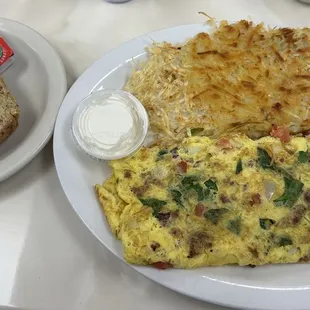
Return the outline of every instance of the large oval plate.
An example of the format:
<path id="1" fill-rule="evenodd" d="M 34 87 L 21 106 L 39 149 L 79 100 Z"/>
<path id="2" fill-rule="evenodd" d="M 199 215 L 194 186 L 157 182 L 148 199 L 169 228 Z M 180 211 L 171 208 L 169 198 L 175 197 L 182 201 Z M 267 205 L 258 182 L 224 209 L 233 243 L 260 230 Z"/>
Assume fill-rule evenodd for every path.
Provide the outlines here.
<path id="1" fill-rule="evenodd" d="M 10 91 L 15 98 L 20 108 L 20 115 L 19 124 L 15 132 L 6 140 L 0 144 L 0 181 L 4 180 L 25 166 L 44 146 L 48 141 L 51 136 L 58 111 L 67 90 L 67 86 L 66 75 L 63 64 L 59 56 L 49 42 L 34 30 L 24 25 L 14 21 L 3 18 L 0 18 L 0 37 L 4 38 L 14 51 L 16 59 L 12 66 L 5 71 L 3 77 Z"/>
<path id="2" fill-rule="evenodd" d="M 202 31 L 211 31 L 207 25 L 193 24 L 158 31 L 138 38 L 126 43 L 106 54 L 86 71 L 71 88 L 62 105 L 57 119 L 54 137 L 54 150 L 55 162 L 59 178 L 63 188 L 72 206 L 81 219 L 98 239 L 120 259 L 123 260 L 121 243 L 113 238 L 95 195 L 93 185 L 97 183 L 101 183 L 109 177 L 110 170 L 107 164 L 97 162 L 80 153 L 76 148 L 70 136 L 70 125 L 73 112 L 79 102 L 88 94 L 103 87 L 114 88 L 122 88 L 131 71 L 133 58 L 137 61 L 146 58 L 145 47 L 155 41 L 168 41 L 174 43 L 180 43 Z M 192 270 L 180 270 L 174 269 L 163 271 L 159 271 L 154 268 L 131 266 L 136 270 L 151 279 L 171 289 L 195 298 L 223 305 L 248 309 L 308 310 L 310 303 L 310 270 L 309 265 L 300 265 L 299 264 L 260 267 L 255 269 L 232 266 L 214 268 L 203 268 Z"/>

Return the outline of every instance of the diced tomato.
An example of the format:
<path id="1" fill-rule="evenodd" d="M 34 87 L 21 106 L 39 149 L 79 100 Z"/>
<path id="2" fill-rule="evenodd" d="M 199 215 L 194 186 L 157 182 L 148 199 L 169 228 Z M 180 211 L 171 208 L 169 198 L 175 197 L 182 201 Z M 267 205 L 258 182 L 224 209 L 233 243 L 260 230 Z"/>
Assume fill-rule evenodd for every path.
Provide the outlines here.
<path id="1" fill-rule="evenodd" d="M 186 161 L 182 161 L 178 163 L 178 166 L 183 173 L 186 173 L 187 171 L 188 165 Z"/>
<path id="2" fill-rule="evenodd" d="M 229 139 L 225 138 L 221 138 L 223 139 L 218 140 L 216 144 L 216 145 L 222 149 L 231 149 L 233 148 L 231 143 L 230 143 Z"/>
<path id="3" fill-rule="evenodd" d="M 205 209 L 204 205 L 200 204 L 197 204 L 195 208 L 195 215 L 201 217 L 203 214 L 205 210 Z"/>
<path id="4" fill-rule="evenodd" d="M 273 125 L 272 127 L 272 131 L 271 131 L 270 135 L 274 137 L 279 138 L 282 143 L 286 143 L 290 141 L 291 139 L 288 127 L 282 126 Z"/>
<path id="5" fill-rule="evenodd" d="M 165 262 L 156 262 L 152 264 L 152 266 L 158 269 L 163 270 L 174 267 L 169 263 Z"/>
<path id="6" fill-rule="evenodd" d="M 252 205 L 256 204 L 260 204 L 261 202 L 261 197 L 259 193 L 255 194 L 252 194 L 250 204 Z"/>

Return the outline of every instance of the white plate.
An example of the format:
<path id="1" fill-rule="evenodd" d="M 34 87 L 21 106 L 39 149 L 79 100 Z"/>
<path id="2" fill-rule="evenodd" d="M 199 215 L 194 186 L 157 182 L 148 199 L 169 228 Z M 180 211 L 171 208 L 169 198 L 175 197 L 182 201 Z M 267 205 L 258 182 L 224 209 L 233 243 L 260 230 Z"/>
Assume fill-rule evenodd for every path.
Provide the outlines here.
<path id="1" fill-rule="evenodd" d="M 19 125 L 17 129 L 7 140 L 0 144 L 0 181 L 4 180 L 22 168 L 42 149 L 49 139 L 52 133 L 57 114 L 67 88 L 65 71 L 61 59 L 50 44 L 39 34 L 30 28 L 24 25 L 8 19 L 0 18 L 0 35 L 4 38 L 14 51 L 16 59 L 12 66 L 7 69 L 3 75 L 5 81 L 11 93 L 16 99 L 21 111 Z"/>
<path id="2" fill-rule="evenodd" d="M 109 176 L 110 170 L 107 164 L 97 162 L 80 153 L 76 148 L 70 136 L 70 125 L 73 112 L 78 103 L 88 94 L 103 87 L 114 88 L 122 88 L 130 72 L 132 58 L 141 59 L 145 58 L 145 46 L 151 44 L 152 40 L 159 41 L 166 40 L 175 43 L 180 43 L 201 31 L 209 31 L 208 25 L 194 24 L 159 31 L 138 38 L 126 43 L 105 55 L 85 72 L 77 81 L 70 90 L 63 103 L 58 116 L 54 136 L 54 153 L 57 172 L 63 188 L 71 204 L 78 215 L 98 239 L 118 257 L 123 260 L 121 244 L 113 238 L 96 198 L 93 187 L 94 184 L 103 182 Z M 217 268 L 203 268 L 192 270 L 179 270 L 175 269 L 160 271 L 153 268 L 132 266 L 135 270 L 163 285 L 181 293 L 203 300 L 224 305 L 249 309 L 280 309 L 278 310 L 310 309 L 310 265 L 292 265 L 270 266 L 254 268 L 232 266 Z"/>

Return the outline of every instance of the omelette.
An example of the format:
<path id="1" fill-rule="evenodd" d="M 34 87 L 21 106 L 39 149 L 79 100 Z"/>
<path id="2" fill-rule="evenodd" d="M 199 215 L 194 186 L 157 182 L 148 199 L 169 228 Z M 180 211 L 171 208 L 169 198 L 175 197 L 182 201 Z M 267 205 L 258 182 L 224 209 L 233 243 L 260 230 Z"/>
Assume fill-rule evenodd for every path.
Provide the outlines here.
<path id="1" fill-rule="evenodd" d="M 310 131 L 310 28 L 268 28 L 261 24 L 256 25 L 249 21 L 242 20 L 233 24 L 223 21 L 209 33 L 200 33 L 183 44 L 175 45 L 168 42 L 156 42 L 148 48 L 148 59 L 133 72 L 125 85 L 125 89 L 135 95 L 148 111 L 151 128 L 156 138 L 155 142 L 166 147 L 176 146 L 186 137 L 190 135 L 190 130 L 199 131 L 201 135 L 216 138 L 227 132 L 242 132 L 255 139 L 268 135 L 272 130 L 272 125 L 286 126 L 291 134 L 295 134 Z"/>
<path id="2" fill-rule="evenodd" d="M 192 268 L 204 266 L 216 266 L 229 264 L 248 265 L 306 262 L 310 261 L 310 138 L 295 137 L 285 144 L 273 137 L 266 137 L 253 141 L 243 134 L 230 134 L 213 141 L 207 137 L 193 136 L 185 139 L 177 148 L 163 149 L 158 146 L 141 149 L 131 157 L 110 162 L 114 174 L 102 185 L 95 185 L 96 192 L 112 232 L 122 243 L 126 261 L 133 264 L 150 265 L 163 269 L 171 267 L 178 268 Z"/>

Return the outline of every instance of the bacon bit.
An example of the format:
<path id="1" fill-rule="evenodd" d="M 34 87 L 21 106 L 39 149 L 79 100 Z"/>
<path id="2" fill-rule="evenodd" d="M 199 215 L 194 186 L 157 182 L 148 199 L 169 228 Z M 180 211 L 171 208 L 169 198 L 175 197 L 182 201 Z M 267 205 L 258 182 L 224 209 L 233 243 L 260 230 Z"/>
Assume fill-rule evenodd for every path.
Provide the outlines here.
<path id="1" fill-rule="evenodd" d="M 259 193 L 255 194 L 254 193 L 251 197 L 250 204 L 252 206 L 256 204 L 261 204 L 261 198 Z"/>
<path id="2" fill-rule="evenodd" d="M 131 178 L 131 171 L 127 170 L 125 170 L 124 175 L 125 178 Z"/>
<path id="3" fill-rule="evenodd" d="M 192 258 L 197 255 L 199 255 L 204 252 L 205 249 L 209 249 L 212 248 L 212 241 L 211 237 L 205 232 L 203 231 L 199 231 L 192 234 L 189 239 L 189 253 L 188 258 Z"/>
<path id="4" fill-rule="evenodd" d="M 299 225 L 302 219 L 307 211 L 307 207 L 301 204 L 296 206 L 291 215 L 290 222 L 291 220 L 292 225 Z"/>
<path id="5" fill-rule="evenodd" d="M 170 232 L 172 236 L 179 238 L 183 236 L 181 229 L 177 228 L 178 227 L 174 227 L 172 228 L 171 228 Z"/>
<path id="6" fill-rule="evenodd" d="M 290 135 L 289 130 L 287 127 L 283 126 L 272 125 L 272 130 L 270 134 L 270 135 L 274 137 L 279 138 L 282 143 L 286 143 L 290 141 L 291 139 Z"/>
<path id="7" fill-rule="evenodd" d="M 186 161 L 182 161 L 178 163 L 178 166 L 183 173 L 186 173 L 187 171 L 188 165 Z"/>
<path id="8" fill-rule="evenodd" d="M 175 211 L 170 212 L 170 215 L 172 220 L 176 219 L 179 215 L 179 210 L 175 210 Z"/>
<path id="9" fill-rule="evenodd" d="M 171 214 L 169 213 L 171 212 L 166 212 L 168 213 L 159 213 L 158 215 L 158 219 L 160 222 L 167 223 L 167 222 L 169 219 Z"/>
<path id="10" fill-rule="evenodd" d="M 223 139 L 218 140 L 216 144 L 216 145 L 222 149 L 231 149 L 233 148 L 231 144 L 229 139 L 225 138 L 221 138 Z"/>
<path id="11" fill-rule="evenodd" d="M 249 246 L 248 247 L 249 252 L 254 256 L 252 257 L 258 258 L 259 256 L 258 250 L 255 248 L 253 248 Z"/>
<path id="12" fill-rule="evenodd" d="M 145 184 L 145 185 L 137 187 L 134 187 L 130 190 L 137 196 L 143 196 L 146 191 L 148 190 L 149 186 L 150 185 Z"/>
<path id="13" fill-rule="evenodd" d="M 310 190 L 306 190 L 308 191 L 305 191 L 304 195 L 304 199 L 306 203 L 310 206 Z"/>
<path id="14" fill-rule="evenodd" d="M 196 216 L 201 217 L 203 214 L 205 210 L 205 208 L 203 204 L 197 204 L 195 208 L 195 214 Z"/>
<path id="15" fill-rule="evenodd" d="M 179 157 L 178 153 L 178 149 L 176 148 L 175 148 L 170 151 L 170 152 L 172 156 L 173 160 L 174 159 Z"/>
<path id="16" fill-rule="evenodd" d="M 163 270 L 170 268 L 171 268 L 174 266 L 169 263 L 165 262 L 154 262 L 156 263 L 152 263 L 152 266 L 158 269 Z"/>
<path id="17" fill-rule="evenodd" d="M 230 199 L 226 196 L 222 194 L 220 197 L 220 200 L 224 203 L 229 203 L 230 201 Z"/>
<path id="18" fill-rule="evenodd" d="M 157 250 L 160 246 L 160 244 L 159 243 L 154 241 L 155 242 L 152 242 L 151 246 L 150 246 L 154 252 L 155 250 L 156 252 L 156 248 Z"/>
<path id="19" fill-rule="evenodd" d="M 310 262 L 310 254 L 308 254 L 304 256 L 299 259 L 299 262 L 303 263 L 307 263 Z"/>

